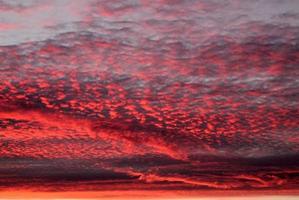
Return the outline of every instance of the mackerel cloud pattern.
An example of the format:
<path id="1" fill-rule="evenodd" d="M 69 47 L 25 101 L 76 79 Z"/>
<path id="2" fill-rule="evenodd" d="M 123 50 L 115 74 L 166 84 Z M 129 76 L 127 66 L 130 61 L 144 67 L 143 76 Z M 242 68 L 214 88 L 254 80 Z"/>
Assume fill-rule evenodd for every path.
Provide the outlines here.
<path id="1" fill-rule="evenodd" d="M 45 1 L 35 0 L 19 1 L 0 0 L 0 190 L 17 189 L 31 189 L 39 191 L 110 190 L 247 190 L 299 189 L 299 5 L 299 1 L 255 0 L 236 1 L 194 0 L 127 0 L 119 1 L 101 0 L 73 1 L 69 0 Z"/>

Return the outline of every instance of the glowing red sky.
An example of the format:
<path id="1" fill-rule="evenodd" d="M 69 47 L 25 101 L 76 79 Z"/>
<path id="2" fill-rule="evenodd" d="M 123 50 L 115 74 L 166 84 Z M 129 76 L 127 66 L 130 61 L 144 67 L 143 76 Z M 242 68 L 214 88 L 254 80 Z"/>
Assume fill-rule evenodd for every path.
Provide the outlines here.
<path id="1" fill-rule="evenodd" d="M 107 0 L 69 1 L 41 1 L 37 0 L 19 1 L 0 0 L 0 188 L 2 192 L 23 190 L 44 191 L 153 191 L 190 191 L 195 192 L 215 190 L 226 191 L 295 191 L 299 189 L 299 48 L 299 1 L 231 1 L 139 0 L 111 1 Z"/>

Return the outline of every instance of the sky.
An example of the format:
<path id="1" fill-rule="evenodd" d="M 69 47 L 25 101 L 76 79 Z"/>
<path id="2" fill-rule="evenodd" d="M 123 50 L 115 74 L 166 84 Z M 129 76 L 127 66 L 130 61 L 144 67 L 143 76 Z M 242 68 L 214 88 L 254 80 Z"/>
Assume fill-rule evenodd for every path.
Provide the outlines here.
<path id="1" fill-rule="evenodd" d="M 0 199 L 18 198 L 75 198 L 88 199 L 100 198 L 117 199 L 140 198 L 223 199 L 227 198 L 298 199 L 299 179 L 299 35 L 299 1 L 286 0 L 282 2 L 277 0 L 232 0 L 225 1 L 209 0 L 89 0 L 0 0 Z"/>

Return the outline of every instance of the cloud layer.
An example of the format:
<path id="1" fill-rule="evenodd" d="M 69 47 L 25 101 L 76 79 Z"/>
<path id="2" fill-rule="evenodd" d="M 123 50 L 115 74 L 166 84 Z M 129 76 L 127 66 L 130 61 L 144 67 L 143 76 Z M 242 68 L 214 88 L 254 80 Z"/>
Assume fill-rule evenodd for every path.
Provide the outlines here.
<path id="1" fill-rule="evenodd" d="M 275 1 L 229 1 L 221 3 L 217 1 L 135 1 L 122 1 L 65 1 L 29 1 L 25 3 L 18 1 L 0 1 L 1 18 L 0 64 L 0 188 L 4 190 L 11 188 L 58 191 L 63 190 L 190 190 L 219 189 L 223 190 L 298 189 L 299 160 L 298 103 L 299 49 L 298 4 L 291 0 L 283 4 Z M 20 19 L 28 15 L 28 22 Z"/>

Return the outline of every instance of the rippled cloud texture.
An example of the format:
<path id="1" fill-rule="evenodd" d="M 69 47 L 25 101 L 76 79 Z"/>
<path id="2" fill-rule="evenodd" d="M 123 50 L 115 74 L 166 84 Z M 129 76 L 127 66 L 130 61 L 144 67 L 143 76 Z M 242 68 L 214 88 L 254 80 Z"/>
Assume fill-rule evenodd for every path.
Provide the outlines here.
<path id="1" fill-rule="evenodd" d="M 234 191 L 298 191 L 299 185 L 299 1 L 257 0 L 231 1 L 201 0 L 85 0 L 43 0 L 0 0 L 0 190 L 69 191 L 166 191 L 205 191 L 209 190 Z"/>

